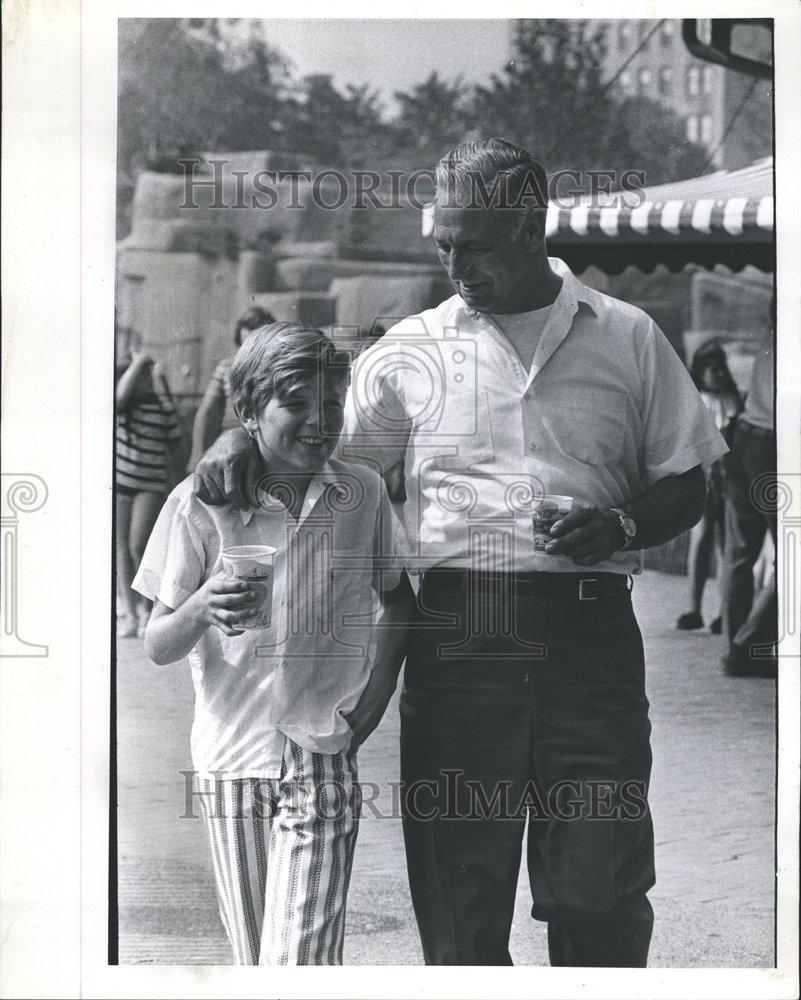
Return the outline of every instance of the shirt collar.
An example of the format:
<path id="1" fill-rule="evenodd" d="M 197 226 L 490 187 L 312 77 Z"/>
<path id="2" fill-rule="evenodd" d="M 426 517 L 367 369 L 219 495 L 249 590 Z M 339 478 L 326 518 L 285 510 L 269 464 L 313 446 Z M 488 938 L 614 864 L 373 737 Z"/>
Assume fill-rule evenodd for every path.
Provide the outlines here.
<path id="1" fill-rule="evenodd" d="M 326 486 L 335 485 L 341 488 L 346 488 L 337 469 L 338 463 L 333 464 L 329 459 L 320 471 L 313 476 L 308 487 L 304 504 L 304 508 L 311 508 L 321 496 Z M 283 503 L 265 490 L 259 491 L 260 502 L 259 506 L 239 511 L 243 525 L 247 526 L 254 515 L 285 513 L 287 509 Z"/>
<path id="2" fill-rule="evenodd" d="M 559 310 L 563 309 L 571 315 L 575 313 L 579 304 L 584 304 L 596 315 L 596 311 L 593 291 L 576 278 L 568 266 L 559 258 L 549 257 L 548 261 L 553 271 L 563 279 L 562 286 L 554 304 Z M 457 309 L 470 317 L 481 317 L 481 313 L 467 305 L 459 295 L 455 296 Z"/>

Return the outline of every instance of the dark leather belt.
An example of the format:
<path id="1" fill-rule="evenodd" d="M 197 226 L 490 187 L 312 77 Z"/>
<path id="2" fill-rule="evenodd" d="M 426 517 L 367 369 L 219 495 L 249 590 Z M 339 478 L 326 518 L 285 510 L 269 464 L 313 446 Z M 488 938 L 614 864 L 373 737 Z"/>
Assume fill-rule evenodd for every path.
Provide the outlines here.
<path id="1" fill-rule="evenodd" d="M 632 580 L 627 574 L 606 572 L 592 573 L 561 573 L 533 572 L 487 573 L 451 568 L 433 568 L 422 573 L 422 584 L 424 588 L 434 587 L 465 592 L 492 591 L 501 594 L 533 595 L 551 599 L 585 601 L 602 599 L 628 592 L 632 589 Z"/>

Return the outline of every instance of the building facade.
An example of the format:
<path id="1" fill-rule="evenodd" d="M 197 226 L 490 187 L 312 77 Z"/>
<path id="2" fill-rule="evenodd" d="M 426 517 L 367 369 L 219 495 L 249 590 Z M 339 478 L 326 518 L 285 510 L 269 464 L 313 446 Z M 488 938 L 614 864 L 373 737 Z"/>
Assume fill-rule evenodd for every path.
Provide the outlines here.
<path id="1" fill-rule="evenodd" d="M 603 28 L 605 47 L 605 75 L 608 80 L 616 76 L 615 85 L 622 97 L 642 96 L 669 106 L 683 120 L 688 140 L 702 145 L 709 149 L 711 164 L 719 168 L 738 169 L 772 153 L 772 81 L 758 81 L 720 66 L 702 61 L 688 51 L 682 39 L 680 19 L 607 19 L 596 22 Z M 743 37 L 741 45 L 751 44 L 761 53 L 770 44 L 765 32 L 754 29 L 751 35 Z"/>

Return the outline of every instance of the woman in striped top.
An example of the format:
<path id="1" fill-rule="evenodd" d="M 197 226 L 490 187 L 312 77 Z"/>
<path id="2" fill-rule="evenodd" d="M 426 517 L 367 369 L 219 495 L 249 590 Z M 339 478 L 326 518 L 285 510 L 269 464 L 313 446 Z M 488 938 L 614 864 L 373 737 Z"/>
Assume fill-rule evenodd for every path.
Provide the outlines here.
<path id="1" fill-rule="evenodd" d="M 140 352 L 134 354 L 129 364 L 118 371 L 116 394 L 116 451 L 115 474 L 116 498 L 116 542 L 119 621 L 118 634 L 125 637 L 143 634 L 150 612 L 149 604 L 142 597 L 137 604 L 131 584 L 147 541 L 175 472 L 175 446 L 182 436 L 167 380 L 148 355 Z"/>

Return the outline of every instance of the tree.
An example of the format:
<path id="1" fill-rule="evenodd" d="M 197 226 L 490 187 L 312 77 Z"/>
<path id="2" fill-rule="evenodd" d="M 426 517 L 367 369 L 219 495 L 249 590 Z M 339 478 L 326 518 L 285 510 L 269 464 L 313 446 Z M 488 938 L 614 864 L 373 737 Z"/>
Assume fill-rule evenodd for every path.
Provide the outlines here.
<path id="1" fill-rule="evenodd" d="M 608 129 L 609 151 L 607 155 L 618 170 L 632 168 L 643 172 L 645 185 L 655 185 L 700 175 L 706 172 L 709 164 L 710 151 L 704 146 L 687 140 L 685 123 L 678 115 L 662 104 L 642 96 L 626 97 L 617 103 L 614 122 Z"/>
<path id="2" fill-rule="evenodd" d="M 450 148 L 462 141 L 472 125 L 469 95 L 469 89 L 459 76 L 451 83 L 440 78 L 435 69 L 423 83 L 418 84 L 408 92 L 396 91 L 394 96 L 399 106 L 399 111 L 392 123 L 393 152 L 397 158 L 413 159 L 416 166 L 433 164 Z"/>
<path id="3" fill-rule="evenodd" d="M 301 155 L 304 161 L 342 169 L 433 168 L 441 154 L 468 136 L 500 135 L 530 150 L 550 170 L 643 170 L 648 185 L 703 172 L 709 152 L 686 141 L 683 123 L 668 109 L 642 98 L 621 98 L 610 82 L 603 82 L 604 33 L 596 22 L 543 19 L 515 20 L 510 61 L 483 86 L 469 87 L 460 79 L 446 81 L 435 71 L 409 91 L 397 91 L 398 113 L 387 121 L 377 93 L 365 85 L 337 84 L 329 74 L 312 74 L 296 82 L 290 60 L 269 43 L 261 22 L 232 19 L 123 19 L 119 29 L 118 183 L 122 233 L 138 170 L 148 164 L 162 170 L 175 169 L 178 159 L 189 151 L 269 150 Z M 745 114 L 737 127 L 746 127 Z"/>
<path id="4" fill-rule="evenodd" d="M 474 120 L 481 122 L 483 135 L 500 135 L 532 151 L 550 172 L 561 170 L 643 170 L 648 184 L 678 179 L 702 170 L 706 161 L 704 149 L 687 141 L 681 120 L 668 109 L 642 98 L 621 101 L 612 86 L 604 82 L 603 58 L 605 45 L 603 29 L 593 22 L 574 20 L 531 19 L 516 22 L 512 41 L 513 55 L 500 74 L 491 75 L 489 86 L 476 86 L 473 110 Z"/>
<path id="5" fill-rule="evenodd" d="M 330 74 L 311 74 L 304 77 L 294 99 L 287 126 L 293 149 L 302 151 L 313 160 L 325 166 L 347 168 L 371 165 L 376 153 L 383 154 L 385 126 L 382 121 L 382 107 L 377 93 L 365 85 L 346 84 L 343 92 L 336 87 Z"/>
<path id="6" fill-rule="evenodd" d="M 149 162 L 165 169 L 185 151 L 206 150 L 270 149 L 284 142 L 290 80 L 288 61 L 255 32 L 236 37 L 237 22 L 205 19 L 121 19 L 119 23 L 118 90 L 118 185 L 122 229 L 137 173 Z"/>

